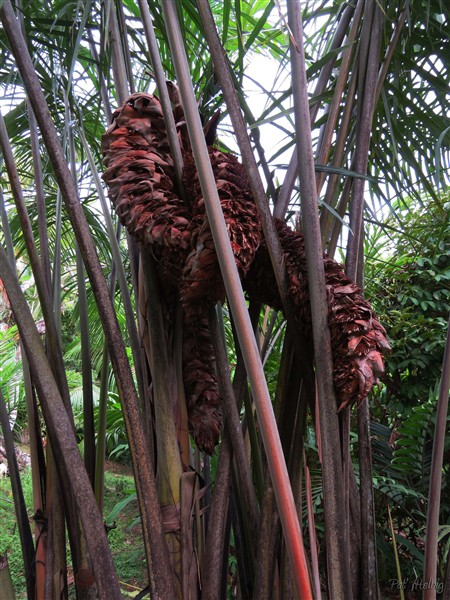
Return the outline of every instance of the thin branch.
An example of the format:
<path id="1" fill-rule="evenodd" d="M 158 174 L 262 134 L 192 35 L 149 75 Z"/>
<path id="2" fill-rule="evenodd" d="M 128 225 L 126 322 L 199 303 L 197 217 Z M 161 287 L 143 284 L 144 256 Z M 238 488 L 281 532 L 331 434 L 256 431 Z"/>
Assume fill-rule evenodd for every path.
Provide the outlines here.
<path id="1" fill-rule="evenodd" d="M 208 567 L 205 571 L 202 592 L 202 597 L 206 600 L 216 600 L 223 597 L 221 590 L 227 573 L 223 573 L 226 553 L 225 544 L 229 510 L 229 500 L 231 477 L 231 468 L 233 453 L 233 449 L 230 437 L 227 430 L 225 431 L 220 449 L 210 513 L 205 554 L 208 558 Z M 243 396 L 246 392 L 247 384 L 246 375 L 241 355 L 238 357 L 233 385 L 234 395 L 237 401 L 237 407 L 240 411 Z"/>
<path id="2" fill-rule="evenodd" d="M 338 78 L 334 89 L 332 101 L 329 110 L 327 121 L 320 139 L 317 161 L 320 164 L 326 164 L 329 154 L 332 142 L 332 137 L 341 108 L 341 100 L 348 77 L 350 69 L 350 61 L 355 52 L 354 44 L 359 27 L 364 6 L 364 0 L 360 0 L 357 6 L 352 24 L 346 43 L 349 47 L 344 51 L 339 70 Z M 325 178 L 325 173 L 319 173 L 317 179 L 318 183 L 317 187 L 319 195 Z"/>
<path id="3" fill-rule="evenodd" d="M 232 446 L 229 435 L 225 434 L 221 445 L 214 488 L 210 513 L 210 521 L 207 534 L 205 555 L 208 557 L 208 566 L 205 570 L 202 591 L 202 600 L 216 600 L 222 597 L 221 594 L 223 559 L 225 534 L 228 510 L 231 476 Z"/>
<path id="4" fill-rule="evenodd" d="M 249 465 L 245 448 L 245 444 L 240 422 L 236 401 L 231 383 L 228 359 L 225 349 L 223 336 L 219 330 L 218 319 L 215 309 L 211 307 L 208 317 L 208 321 L 216 359 L 216 369 L 224 414 L 226 419 L 226 427 L 229 433 L 233 450 L 233 456 L 236 464 L 239 477 L 239 491 L 242 495 L 244 503 L 244 509 L 248 512 L 251 534 L 255 543 L 259 517 L 259 509 L 253 484 Z"/>
<path id="5" fill-rule="evenodd" d="M 35 116 L 31 105 L 27 101 L 28 119 L 33 165 L 33 172 L 38 222 L 39 240 L 40 252 L 44 276 L 47 282 L 49 293 L 51 289 L 51 274 L 49 250 L 46 208 L 42 162 L 40 151 L 38 130 Z M 25 26 L 21 3 L 18 3 L 18 18 L 24 38 L 27 39 L 26 28 Z"/>
<path id="6" fill-rule="evenodd" d="M 408 12 L 407 8 L 404 8 L 399 15 L 397 23 L 392 34 L 388 48 L 386 50 L 384 57 L 378 76 L 377 86 L 375 94 L 376 99 L 378 99 L 381 93 L 391 62 L 393 55 L 398 43 L 401 33 L 406 22 Z"/>
<path id="7" fill-rule="evenodd" d="M 147 0 L 138 0 L 140 10 L 146 38 L 149 50 L 160 99 L 163 111 L 169 143 L 174 164 L 177 187 L 180 192 L 183 190 L 182 176 L 183 166 L 183 161 L 174 118 L 170 100 L 166 84 L 166 79 L 160 56 L 155 32 Z"/>
<path id="8" fill-rule="evenodd" d="M 109 28 L 110 40 L 112 51 L 112 67 L 117 99 L 119 105 L 122 105 L 129 94 L 129 88 L 127 84 L 127 74 L 125 62 L 123 54 L 123 49 L 120 42 L 120 34 L 117 19 L 114 0 L 109 0 L 106 4 L 107 8 L 109 5 Z"/>
<path id="9" fill-rule="evenodd" d="M 117 0 L 117 22 L 121 45 L 123 59 L 126 70 L 128 85 L 130 93 L 134 93 L 135 91 L 133 77 L 132 63 L 130 50 L 128 42 L 126 19 L 122 0 Z"/>
<path id="10" fill-rule="evenodd" d="M 35 188 L 39 235 L 39 243 L 42 266 L 49 291 L 51 288 L 51 277 L 47 226 L 46 205 L 45 198 L 42 165 L 36 119 L 30 105 L 28 105 L 28 117 L 30 132 L 30 140 L 33 158 L 33 172 Z"/>
<path id="11" fill-rule="evenodd" d="M 77 289 L 78 295 L 81 354 L 81 362 L 83 393 L 83 423 L 84 445 L 84 461 L 93 489 L 95 485 L 95 441 L 94 408 L 91 351 L 89 327 L 88 306 L 84 267 L 78 245 L 76 244 Z M 73 129 L 70 125 L 71 121 L 71 114 L 67 95 L 65 95 L 65 110 L 66 128 L 68 139 L 68 146 L 69 162 L 75 186 L 78 185 L 77 178 L 76 155 Z"/>
<path id="12" fill-rule="evenodd" d="M 362 42 L 370 39 L 370 44 L 365 52 L 364 47 L 360 47 L 359 55 L 358 100 L 358 116 L 356 136 L 355 162 L 354 170 L 361 174 L 366 174 L 369 154 L 371 132 L 376 99 L 375 95 L 377 79 L 382 28 L 382 10 L 375 2 L 373 6 L 374 14 L 374 22 L 372 27 L 370 15 L 365 15 L 360 38 Z M 365 180 L 357 178 L 353 183 L 350 217 L 350 230 L 348 249 L 346 261 L 346 273 L 355 281 L 357 273 L 355 269 L 358 263 L 358 255 L 361 243 L 363 216 Z M 366 9 L 369 13 L 371 5 L 367 4 Z"/>

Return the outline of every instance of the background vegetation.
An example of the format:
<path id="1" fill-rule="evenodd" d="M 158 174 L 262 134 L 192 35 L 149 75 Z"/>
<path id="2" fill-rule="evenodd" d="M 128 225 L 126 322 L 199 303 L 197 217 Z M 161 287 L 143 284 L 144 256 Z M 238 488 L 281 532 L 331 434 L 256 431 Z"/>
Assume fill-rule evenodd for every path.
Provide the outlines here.
<path id="1" fill-rule="evenodd" d="M 19 488 L 14 493 L 29 598 L 67 597 L 69 587 L 79 597 L 120 597 L 125 582 L 145 585 L 163 597 L 195 598 L 402 597 L 394 582 L 406 579 L 410 594 L 432 598 L 449 592 L 450 502 L 448 482 L 449 442 L 433 452 L 433 439 L 440 439 L 436 425 L 446 426 L 445 348 L 450 304 L 450 199 L 448 195 L 450 58 L 448 9 L 438 0 L 400 0 L 393 2 L 301 2 L 303 38 L 299 38 L 297 17 L 278 1 L 71 1 L 0 2 L 0 144 L 1 240 L 0 271 L 0 401 L 6 408 L 15 444 L 25 442 L 30 448 L 33 475 L 23 476 L 25 519 Z M 323 249 L 345 262 L 347 272 L 361 285 L 387 331 L 392 348 L 382 383 L 361 407 L 334 414 L 330 427 L 320 420 L 330 402 L 299 379 L 299 362 L 291 346 L 292 329 L 281 312 L 250 305 L 270 397 L 273 402 L 299 518 L 312 585 L 302 589 L 292 572 L 275 501 L 261 426 L 255 413 L 256 395 L 243 381 L 241 350 L 229 304 L 220 311 L 229 364 L 234 383 L 245 444 L 242 457 L 224 429 L 219 447 L 211 458 L 189 445 L 189 468 L 162 467 L 162 413 L 173 419 L 172 402 L 142 350 L 145 327 L 138 318 L 138 298 L 143 289 L 135 244 L 124 232 L 104 195 L 101 139 L 114 111 L 131 91 L 162 93 L 145 15 L 150 14 L 164 78 L 180 80 L 170 34 L 179 25 L 198 108 L 205 121 L 219 109 L 218 144 L 244 155 L 233 131 L 232 107 L 213 59 L 209 34 L 198 5 L 210 6 L 272 212 L 306 233 L 315 227 L 304 205 L 306 174 L 297 179 L 296 150 L 300 128 L 309 129 L 299 110 L 296 51 L 304 47 L 317 201 Z M 143 533 L 132 542 L 143 578 L 117 562 L 125 540 L 117 530 L 110 530 L 103 551 L 91 548 L 85 523 L 97 523 L 97 543 L 112 510 L 120 520 L 139 515 Z M 167 357 L 167 380 L 178 382 L 175 318 L 161 283 L 145 273 L 146 286 L 153 281 L 153 305 L 166 323 L 153 340 Z M 62 148 L 59 158 L 45 126 L 46 108 L 37 101 L 10 30 L 14 10 Z M 341 543 L 328 516 L 330 492 L 329 457 L 320 453 L 329 439 L 338 462 L 342 503 L 337 506 Z M 133 466 L 136 486 L 103 476 L 105 456 Z M 160 505 L 181 511 L 181 532 L 164 531 Z M 45 344 L 49 372 L 39 369 L 31 343 Z M 9 555 L 15 590 L 25 593 L 16 556 Z M 0 511 L 12 505 L 8 487 L 1 482 Z M 64 404 L 68 420 L 55 425 L 54 407 Z M 0 539 L 0 556 L 11 548 L 10 528 Z M 10 263 L 22 291 L 13 291 L 6 274 Z M 99 261 L 90 264 L 86 238 L 92 238 Z M 19 298 L 24 298 L 36 327 L 25 321 Z M 70 462 L 76 443 L 84 462 Z M 437 487 L 431 479 L 433 465 L 443 479 Z M 316 347 L 315 369 L 327 349 Z M 413 584 L 433 580 L 431 591 Z M 70 539 L 67 568 L 65 521 Z M 163 481 L 175 481 L 165 497 Z M 166 544 L 179 559 L 168 561 Z M 108 288 L 114 311 L 107 315 Z M 188 506 L 175 496 L 181 487 Z M 116 561 L 108 563 L 107 543 Z M 181 437 L 170 438 L 177 452 Z M 44 386 L 56 377 L 56 390 Z M 32 566 L 46 562 L 46 573 Z"/>

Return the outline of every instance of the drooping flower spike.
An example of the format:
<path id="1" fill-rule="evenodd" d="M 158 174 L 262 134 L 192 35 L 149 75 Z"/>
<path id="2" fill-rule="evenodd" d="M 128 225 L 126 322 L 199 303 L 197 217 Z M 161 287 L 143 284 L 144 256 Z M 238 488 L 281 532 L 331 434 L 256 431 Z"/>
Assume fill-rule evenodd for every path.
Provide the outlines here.
<path id="1" fill-rule="evenodd" d="M 200 449 L 212 454 L 219 438 L 221 423 L 220 402 L 214 370 L 214 358 L 207 320 L 208 308 L 219 300 L 224 301 L 225 292 L 212 236 L 206 215 L 205 204 L 189 142 L 182 108 L 176 87 L 171 82 L 168 86 L 184 162 L 183 181 L 185 188 L 184 201 L 175 187 L 174 169 L 160 103 L 156 97 L 142 93 L 133 94 L 113 116 L 113 123 L 103 137 L 102 147 L 106 169 L 103 177 L 108 186 L 111 200 L 122 223 L 154 256 L 163 280 L 179 292 L 184 313 L 183 372 L 190 431 Z M 389 349 L 386 333 L 359 289 L 345 274 L 341 265 L 324 254 L 324 261 L 328 300 L 328 311 L 334 362 L 334 379 L 340 408 L 360 402 L 366 397 L 384 370 L 383 356 Z M 282 308 L 266 245 L 263 239 L 257 211 L 243 167 L 234 156 L 209 145 L 209 155 L 237 267 L 248 295 L 276 309 Z M 283 250 L 291 295 L 295 304 L 298 327 L 308 334 L 311 328 L 306 262 L 303 236 L 277 220 L 277 228 Z M 213 139 L 218 117 L 217 113 L 205 126 L 206 139 Z"/>

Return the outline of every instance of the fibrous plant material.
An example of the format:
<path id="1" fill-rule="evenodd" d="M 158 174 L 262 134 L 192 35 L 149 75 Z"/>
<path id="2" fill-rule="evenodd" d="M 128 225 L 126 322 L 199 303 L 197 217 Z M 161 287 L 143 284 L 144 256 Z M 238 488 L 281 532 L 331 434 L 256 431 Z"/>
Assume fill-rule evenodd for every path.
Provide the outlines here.
<path id="1" fill-rule="evenodd" d="M 379 322 L 370 305 L 363 297 L 360 289 L 345 273 L 341 265 L 324 254 L 324 262 L 328 307 L 328 320 L 331 336 L 334 367 L 334 381 L 338 394 L 339 410 L 350 404 L 361 402 L 369 393 L 384 371 L 383 354 L 390 350 L 385 331 Z M 308 292 L 308 283 L 305 250 L 303 236 L 289 228 L 285 223 L 277 219 L 276 224 L 282 247 L 289 281 L 289 292 L 294 301 L 299 328 L 307 335 L 311 329 L 311 315 Z M 281 302 L 266 245 L 262 242 L 248 275 L 242 284 L 250 297 L 280 310 Z"/>
<path id="2" fill-rule="evenodd" d="M 184 177 L 185 189 L 192 203 L 192 220 L 188 229 L 191 234 L 191 251 L 184 266 L 181 287 L 181 298 L 186 311 L 196 303 L 210 303 L 224 300 L 225 292 L 212 236 L 206 215 L 205 204 L 193 158 L 191 152 L 184 152 Z M 233 155 L 225 153 L 214 147 L 209 147 L 209 155 L 215 178 L 218 192 L 239 274 L 243 278 L 249 269 L 262 238 L 258 215 L 243 167 Z"/>
<path id="3" fill-rule="evenodd" d="M 198 446 L 209 453 L 213 451 L 219 437 L 221 422 L 220 402 L 214 369 L 214 353 L 208 326 L 208 307 L 225 298 L 225 291 L 211 231 L 208 221 L 197 172 L 188 144 L 184 140 L 183 149 L 184 168 L 183 179 L 186 196 L 190 203 L 192 218 L 188 228 L 191 238 L 191 250 L 186 259 L 180 284 L 180 295 L 185 317 L 183 339 L 183 373 L 190 427 Z M 247 273 L 261 240 L 261 232 L 257 213 L 243 168 L 234 156 L 210 146 L 209 155 L 238 270 L 242 278 Z"/>
<path id="4" fill-rule="evenodd" d="M 214 352 L 208 324 L 208 316 L 202 304 L 186 312 L 184 320 L 183 329 L 183 376 L 190 431 L 194 438 L 198 447 L 212 455 L 219 438 L 221 427 L 221 405 L 216 381 Z"/>
<path id="5" fill-rule="evenodd" d="M 158 98 L 142 93 L 133 94 L 113 116 L 113 122 L 103 138 L 102 148 L 106 167 L 104 178 L 108 185 L 110 197 L 123 224 L 153 253 L 164 281 L 179 291 L 184 314 L 183 355 L 183 374 L 188 410 L 190 430 L 199 448 L 211 453 L 219 438 L 221 420 L 220 405 L 214 368 L 214 358 L 207 321 L 207 310 L 212 303 L 224 300 L 225 292 L 200 185 L 186 130 L 184 118 L 176 87 L 170 83 L 169 88 L 183 159 L 183 193 L 176 189 L 174 171 L 161 107 Z M 339 399 L 339 409 L 365 398 L 384 370 L 382 356 L 389 348 L 385 332 L 359 288 L 347 277 L 339 264 L 325 255 L 324 262 L 328 301 L 328 310 L 334 362 L 334 379 Z M 210 145 L 209 155 L 237 267 L 248 296 L 280 310 L 281 302 L 266 245 L 263 239 L 257 210 L 244 169 L 235 157 Z M 289 280 L 289 291 L 295 305 L 298 326 L 308 337 L 312 329 L 305 251 L 303 237 L 281 221 L 276 220 Z M 213 121 L 205 126 L 206 135 L 210 136 L 216 125 L 216 114 Z"/>
<path id="6" fill-rule="evenodd" d="M 123 106 L 113 114 L 113 123 L 103 137 L 102 146 L 106 170 L 103 176 L 108 185 L 110 198 L 121 221 L 132 235 L 136 236 L 155 257 L 159 272 L 166 285 L 178 288 L 189 253 L 195 252 L 191 243 L 195 235 L 192 225 L 193 208 L 174 188 L 175 175 L 163 116 L 159 99 L 148 94 L 138 93 L 129 97 Z M 185 323 L 183 338 L 183 366 L 190 430 L 198 446 L 211 454 L 218 441 L 221 424 L 220 401 L 218 396 L 214 368 L 214 358 L 207 323 L 207 314 L 200 305 L 188 311 L 184 305 Z M 201 355 L 210 359 L 200 360 Z M 201 220 L 207 221 L 204 213 Z"/>
<path id="7" fill-rule="evenodd" d="M 188 209 L 179 194 L 175 193 L 173 183 L 175 175 L 161 106 L 158 99 L 148 94 L 138 93 L 130 96 L 122 107 L 114 112 L 112 124 L 103 137 L 102 148 L 106 170 L 103 177 L 108 185 L 110 198 L 121 221 L 127 228 L 130 234 L 134 235 L 152 250 L 162 275 L 177 285 L 180 275 L 180 269 L 185 261 L 184 256 L 190 244 L 190 234 L 186 231 L 190 218 Z"/>

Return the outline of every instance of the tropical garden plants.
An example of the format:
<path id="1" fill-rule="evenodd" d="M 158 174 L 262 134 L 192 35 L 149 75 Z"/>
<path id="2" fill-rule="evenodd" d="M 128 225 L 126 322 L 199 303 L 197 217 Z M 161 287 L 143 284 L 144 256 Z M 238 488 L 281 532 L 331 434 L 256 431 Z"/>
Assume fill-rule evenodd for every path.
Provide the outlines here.
<path id="1" fill-rule="evenodd" d="M 103 521 L 105 447 L 120 423 L 116 412 L 118 398 L 135 478 L 150 595 L 155 598 L 240 598 L 379 597 L 377 553 L 403 524 L 404 514 L 394 510 L 391 537 L 381 514 L 378 493 L 403 485 L 411 528 L 426 511 L 427 485 L 414 500 L 415 473 L 394 478 L 413 455 L 390 449 L 385 427 L 396 430 L 396 421 L 381 414 L 392 392 L 393 365 L 403 343 L 405 364 L 396 371 L 407 395 L 395 399 L 403 417 L 401 439 L 407 440 L 421 411 L 407 381 L 417 367 L 427 369 L 429 391 L 437 382 L 417 355 L 409 356 L 406 331 L 398 326 L 399 347 L 388 359 L 388 378 L 372 404 L 367 399 L 389 346 L 382 325 L 361 292 L 368 220 L 381 240 L 392 225 L 383 217 L 390 209 L 401 225 L 407 223 L 418 201 L 439 205 L 447 181 L 448 127 L 444 117 L 448 82 L 448 15 L 440 2 L 287 2 L 111 2 L 10 4 L 0 4 L 2 112 L 0 142 L 4 161 L 0 277 L 6 293 L 3 342 L 16 326 L 21 350 L 23 373 L 22 413 L 27 415 L 33 478 L 34 544 L 14 467 L 10 464 L 30 598 L 67 595 L 65 532 L 67 526 L 77 597 L 121 597 Z M 403 318 L 416 307 L 445 310 L 435 288 L 428 297 L 418 275 L 416 301 L 398 311 Z M 277 78 L 269 83 L 248 71 L 258 53 L 277 64 Z M 380 300 L 374 271 L 368 295 L 389 323 L 390 295 Z M 247 86 L 251 77 L 266 99 L 266 107 L 255 114 Z M 437 541 L 428 543 L 426 573 L 437 584 Z M 445 425 L 446 382 L 442 381 L 437 422 Z M 345 274 L 332 257 L 339 245 L 345 245 Z M 372 474 L 371 446 L 375 461 L 384 459 L 387 472 Z M 278 147 L 262 142 L 265 129 L 277 132 Z M 239 150 L 239 160 L 229 153 L 230 124 Z M 15 390 L 13 378 L 1 382 L 5 397 Z M 408 200 L 405 212 L 391 201 L 395 195 Z M 439 518 L 430 513 L 427 531 L 436 531 Z M 2 418 L 3 436 L 12 440 L 7 418 Z M 102 172 L 120 221 L 116 217 L 101 179 Z M 431 424 L 435 405 L 430 399 L 426 422 Z M 443 451 L 436 449 L 430 464 L 435 468 Z M 24 295 L 24 272 L 33 285 Z"/>

